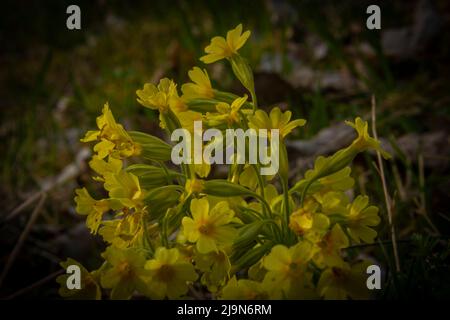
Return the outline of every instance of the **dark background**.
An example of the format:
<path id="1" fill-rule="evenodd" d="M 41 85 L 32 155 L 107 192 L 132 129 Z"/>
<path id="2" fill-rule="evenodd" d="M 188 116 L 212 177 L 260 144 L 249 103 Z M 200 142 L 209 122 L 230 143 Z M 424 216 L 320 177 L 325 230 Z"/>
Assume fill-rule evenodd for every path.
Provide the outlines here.
<path id="1" fill-rule="evenodd" d="M 212 36 L 223 35 L 240 22 L 253 33 L 242 52 L 254 69 L 258 100 L 263 107 L 278 106 L 291 109 L 295 116 L 309 120 L 305 129 L 293 135 L 289 149 L 293 180 L 297 179 L 318 154 L 331 154 L 352 139 L 340 123 L 358 116 L 369 118 L 371 94 L 377 97 L 378 134 L 395 159 L 385 166 L 389 189 L 394 201 L 394 213 L 402 270 L 400 274 L 393 274 L 393 262 L 382 189 L 370 154 L 357 158 L 353 172 L 356 182 L 355 191 L 368 195 L 381 208 L 382 224 L 378 227 L 380 242 L 364 249 L 386 268 L 386 281 L 378 298 L 441 298 L 449 296 L 449 240 L 450 229 L 449 200 L 449 158 L 450 92 L 449 87 L 450 5 L 449 1 L 274 1 L 20 1 L 2 1 L 0 23 L 0 155 L 1 166 L 0 177 L 0 265 L 4 280 L 0 287 L 0 298 L 58 298 L 54 274 L 60 270 L 58 263 L 70 255 L 90 268 L 96 267 L 103 243 L 88 233 L 83 218 L 74 213 L 74 188 L 92 184 L 84 160 L 86 152 L 79 140 L 87 130 L 92 128 L 104 102 L 108 101 L 116 118 L 128 128 L 159 134 L 157 114 L 138 105 L 134 93 L 146 82 L 155 82 L 164 75 L 180 83 L 187 81 L 187 71 L 197 64 L 205 68 L 198 59 Z M 206 66 L 214 83 L 223 89 L 243 92 L 224 63 Z M 66 27 L 66 7 L 75 3 L 81 7 L 82 30 L 69 31 Z M 382 30 L 366 30 L 367 6 L 375 3 L 381 7 Z M 14 209 L 28 201 L 29 205 L 13 217 L 9 216 Z M 36 207 L 38 216 L 27 229 L 27 223 Z M 46 197 L 39 208 L 40 192 L 45 189 Z M 4 271 L 7 261 L 12 261 L 9 272 Z M 16 247 L 24 231 L 23 246 Z M 15 258 L 10 258 L 16 246 Z"/>

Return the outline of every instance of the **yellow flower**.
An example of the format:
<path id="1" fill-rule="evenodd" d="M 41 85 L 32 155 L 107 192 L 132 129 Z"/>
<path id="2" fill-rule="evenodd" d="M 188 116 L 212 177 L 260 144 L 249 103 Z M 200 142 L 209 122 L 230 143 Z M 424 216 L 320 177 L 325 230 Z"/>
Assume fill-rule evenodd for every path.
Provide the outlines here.
<path id="1" fill-rule="evenodd" d="M 167 122 L 175 122 L 171 125 L 177 125 L 181 124 L 182 127 L 191 131 L 192 129 L 194 120 L 201 120 L 201 116 L 198 112 L 190 111 L 183 98 L 178 95 L 176 83 L 167 78 L 162 78 L 157 86 L 149 83 L 145 84 L 143 90 L 137 90 L 136 93 L 138 97 L 137 101 L 145 107 L 159 111 L 160 127 L 165 128 L 169 127 Z M 173 116 L 166 117 L 170 109 L 173 113 Z"/>
<path id="2" fill-rule="evenodd" d="M 244 168 L 241 173 L 240 173 L 238 178 L 239 184 L 248 188 L 251 190 L 255 190 L 258 186 L 258 178 L 253 167 L 249 165 L 245 165 Z"/>
<path id="3" fill-rule="evenodd" d="M 352 127 L 357 131 L 358 137 L 353 141 L 352 146 L 360 152 L 370 149 L 373 149 L 380 152 L 385 159 L 389 159 L 391 157 L 389 153 L 381 149 L 381 145 L 379 141 L 371 137 L 368 132 L 368 122 L 363 120 L 359 117 L 357 117 L 354 123 L 346 120 L 346 124 Z"/>
<path id="4" fill-rule="evenodd" d="M 342 300 L 349 298 L 354 299 L 368 299 L 370 296 L 366 285 L 367 277 L 366 269 L 369 263 L 365 262 L 360 262 L 350 267 L 347 263 L 339 267 L 331 267 L 322 272 L 317 287 L 319 295 L 325 298 L 325 299 Z"/>
<path id="5" fill-rule="evenodd" d="M 102 287 L 112 289 L 111 294 L 111 299 L 129 299 L 136 289 L 143 294 L 148 294 L 147 283 L 149 279 L 149 272 L 143 268 L 146 261 L 144 256 L 134 249 L 126 249 L 122 250 L 114 247 L 108 247 L 102 255 L 108 263 L 108 268 L 104 270 L 101 276 L 101 281 Z"/>
<path id="6" fill-rule="evenodd" d="M 98 270 L 91 273 L 84 268 L 80 263 L 70 258 L 67 259 L 67 260 L 60 263 L 61 267 L 62 267 L 66 270 L 71 265 L 75 265 L 79 267 L 81 272 L 80 283 L 81 285 L 81 289 L 69 289 L 67 286 L 67 281 L 70 275 L 71 274 L 64 274 L 57 277 L 55 281 L 60 284 L 59 293 L 62 297 L 70 299 L 93 300 L 93 299 L 97 300 L 101 299 L 101 292 L 100 288 L 98 284 Z"/>
<path id="7" fill-rule="evenodd" d="M 202 121 L 203 117 L 201 113 L 195 111 L 189 110 L 185 111 L 183 111 L 176 114 L 178 119 L 179 119 L 182 129 L 183 128 L 187 130 L 193 135 L 194 133 L 194 122 L 197 121 Z"/>
<path id="8" fill-rule="evenodd" d="M 183 99 L 187 100 L 199 98 L 213 98 L 214 94 L 213 89 L 207 72 L 204 68 L 203 71 L 199 67 L 195 67 L 187 73 L 189 77 L 193 83 L 189 83 L 183 84 L 181 89 L 183 93 Z"/>
<path id="9" fill-rule="evenodd" d="M 306 204 L 304 208 L 300 208 L 293 212 L 290 217 L 289 226 L 296 234 L 302 236 L 307 239 L 314 242 L 325 234 L 329 227 L 330 223 L 329 218 L 325 215 L 321 213 L 315 211 L 315 207 L 308 207 Z"/>
<path id="10" fill-rule="evenodd" d="M 346 167 L 332 174 L 319 179 L 318 180 L 321 186 L 321 190 L 329 191 L 333 190 L 334 191 L 345 191 L 353 187 L 354 183 L 354 179 L 350 175 L 351 171 L 350 167 Z M 308 178 L 308 171 L 304 177 Z"/>
<path id="11" fill-rule="evenodd" d="M 185 189 L 188 195 L 189 195 L 202 192 L 204 188 L 204 181 L 200 179 L 188 179 L 186 180 Z"/>
<path id="12" fill-rule="evenodd" d="M 374 206 L 368 206 L 369 198 L 366 196 L 360 196 L 355 199 L 351 205 L 348 205 L 348 215 L 346 216 L 348 220 L 347 225 L 347 231 L 350 236 L 356 243 L 360 243 L 360 240 L 367 243 L 373 243 L 374 239 L 378 233 L 370 227 L 377 226 L 380 222 L 380 218 L 378 215 L 378 208 Z"/>
<path id="13" fill-rule="evenodd" d="M 189 242 L 196 243 L 196 247 L 199 252 L 205 254 L 213 251 L 218 252 L 219 248 L 227 245 L 233 242 L 237 232 L 229 223 L 233 221 L 234 215 L 234 211 L 230 209 L 228 204 L 225 200 L 218 203 L 210 210 L 208 200 L 204 199 L 193 199 L 191 202 L 191 212 L 193 218 L 186 217 L 182 218 L 183 232 Z"/>
<path id="14" fill-rule="evenodd" d="M 280 108 L 276 107 L 271 110 L 270 117 L 265 111 L 261 110 L 257 110 L 254 115 L 249 116 L 249 127 L 256 130 L 261 129 L 279 129 L 280 138 L 285 138 L 291 131 L 297 127 L 302 126 L 307 122 L 303 119 L 298 119 L 290 121 L 292 114 L 289 110 L 283 113 L 281 112 Z"/>
<path id="15" fill-rule="evenodd" d="M 228 31 L 226 39 L 222 37 L 217 36 L 212 38 L 211 42 L 205 49 L 206 55 L 200 58 L 201 61 L 207 64 L 209 64 L 225 58 L 229 58 L 235 54 L 237 54 L 237 52 L 245 43 L 251 34 L 249 30 L 243 33 L 242 32 L 242 24 L 239 24 L 235 29 Z"/>
<path id="16" fill-rule="evenodd" d="M 219 113 L 207 113 L 205 117 L 209 126 L 213 127 L 218 126 L 222 124 L 226 124 L 230 126 L 235 123 L 239 123 L 240 119 L 241 119 L 240 114 L 240 110 L 244 103 L 247 101 L 248 97 L 246 94 L 244 97 L 237 98 L 232 102 L 231 106 L 227 103 L 221 102 L 216 105 L 216 109 Z"/>
<path id="17" fill-rule="evenodd" d="M 320 175 L 320 170 L 322 170 L 324 165 L 328 162 L 326 158 L 320 156 L 315 163 L 314 168 L 306 171 L 304 179 L 298 181 L 292 189 L 298 191 L 303 190 L 309 182 L 314 181 L 308 189 L 308 194 L 312 193 L 316 194 L 314 196 L 315 198 L 317 193 L 319 195 L 325 194 L 330 191 L 345 191 L 350 189 L 354 184 L 354 179 L 350 176 L 351 170 L 348 166 L 343 168 L 338 171 L 318 179 L 316 177 Z"/>
<path id="18" fill-rule="evenodd" d="M 100 141 L 94 147 L 94 151 L 98 153 L 98 158 L 102 159 L 109 155 L 115 158 L 121 158 L 139 155 L 142 150 L 141 146 L 133 141 L 122 125 L 117 124 L 109 107 L 108 103 L 106 103 L 103 108 L 101 116 L 97 117 L 97 125 L 99 129 L 98 131 L 88 131 L 85 136 L 81 141 L 83 142 Z"/>
<path id="19" fill-rule="evenodd" d="M 251 280 L 259 281 L 263 281 L 264 278 L 267 272 L 263 264 L 263 260 L 265 259 L 262 259 L 260 260 L 249 268 L 247 274 L 248 272 L 248 278 Z"/>
<path id="20" fill-rule="evenodd" d="M 211 165 L 203 161 L 201 164 L 194 164 L 194 172 L 201 178 L 206 178 L 209 174 L 211 170 Z"/>
<path id="21" fill-rule="evenodd" d="M 79 214 L 83 215 L 87 215 L 86 224 L 93 234 L 97 233 L 99 227 L 103 217 L 103 214 L 111 209 L 110 203 L 109 199 L 96 200 L 91 197 L 85 187 L 81 189 L 77 189 L 76 192 L 77 196 L 75 197 L 75 201 L 77 205 L 76 210 Z"/>
<path id="22" fill-rule="evenodd" d="M 138 177 L 133 174 L 123 170 L 117 174 L 109 175 L 105 177 L 105 182 L 104 187 L 109 193 L 110 198 L 118 201 L 124 206 L 128 208 L 133 208 L 138 209 L 142 207 L 145 194 L 140 185 Z"/>
<path id="23" fill-rule="evenodd" d="M 369 149 L 374 149 L 381 153 L 382 156 L 387 160 L 390 156 L 388 153 L 381 149 L 380 142 L 377 140 L 369 136 L 368 131 L 368 126 L 367 122 L 363 121 L 359 118 L 356 118 L 355 123 L 349 122 L 346 123 L 356 129 L 358 133 L 358 137 L 353 141 L 351 145 L 343 149 L 341 149 L 332 155 L 327 157 L 319 156 L 315 161 L 313 170 L 309 170 L 305 175 L 306 179 L 297 183 L 294 189 L 300 189 L 303 184 L 309 184 L 317 180 L 340 172 L 339 176 L 334 176 L 333 179 L 338 178 L 344 178 L 342 188 L 345 184 L 349 184 L 353 183 L 351 179 L 345 179 L 345 169 L 349 172 L 347 168 L 356 156 L 356 155 Z"/>
<path id="24" fill-rule="evenodd" d="M 149 271 L 151 276 L 149 286 L 150 296 L 155 299 L 162 299 L 167 296 L 170 299 L 175 299 L 187 293 L 188 288 L 188 283 L 196 280 L 198 277 L 191 263 L 185 261 L 181 256 L 177 248 L 167 249 L 163 247 L 159 247 L 155 253 L 154 259 L 147 261 L 145 268 Z"/>
<path id="25" fill-rule="evenodd" d="M 142 105 L 151 109 L 159 110 L 162 113 L 166 113 L 170 105 L 172 99 L 178 98 L 178 92 L 177 94 L 176 84 L 171 80 L 167 78 L 162 78 L 157 86 L 150 83 L 145 84 L 142 90 L 137 90 L 136 93 L 138 97 L 137 101 Z"/>
<path id="26" fill-rule="evenodd" d="M 335 224 L 333 228 L 316 244 L 314 249 L 315 253 L 313 257 L 314 262 L 320 267 L 329 266 L 340 266 L 344 263 L 341 257 L 340 253 L 341 249 L 348 247 L 349 243 L 348 239 L 339 224 Z"/>
<path id="27" fill-rule="evenodd" d="M 120 159 L 116 159 L 109 156 L 107 161 L 96 156 L 93 156 L 90 162 L 89 161 L 89 166 L 97 173 L 101 176 L 95 177 L 94 176 L 94 180 L 104 182 L 104 177 L 111 174 L 117 174 L 121 171 L 123 163 Z"/>
<path id="28" fill-rule="evenodd" d="M 328 192 L 318 192 L 313 195 L 314 199 L 321 205 L 321 212 L 328 215 L 337 215 L 335 214 L 343 215 L 347 214 L 347 206 L 349 202 L 348 196 L 344 192 L 330 191 Z"/>
<path id="29" fill-rule="evenodd" d="M 269 296 L 262 284 L 256 281 L 249 280 L 243 279 L 238 280 L 233 276 L 222 290 L 221 299 L 230 300 L 265 300 L 269 298 Z"/>
<path id="30" fill-rule="evenodd" d="M 289 248 L 283 245 L 277 245 L 273 247 L 269 255 L 266 256 L 263 261 L 264 266 L 268 271 L 263 282 L 265 286 L 269 291 L 272 297 L 276 297 L 289 296 L 292 291 L 294 286 L 307 287 L 310 285 L 310 276 L 307 272 L 307 266 L 308 262 L 311 258 L 312 252 L 312 246 L 307 242 L 301 242 Z"/>
<path id="31" fill-rule="evenodd" d="M 137 211 L 131 212 L 127 210 L 123 210 L 126 212 L 120 212 L 116 215 L 121 219 L 106 220 L 102 222 L 102 226 L 99 230 L 99 233 L 105 241 L 111 244 L 115 247 L 123 249 L 134 246 L 137 244 L 141 244 L 144 234 L 144 225 L 143 220 L 146 213 L 145 211 Z"/>
<path id="32" fill-rule="evenodd" d="M 217 252 L 211 252 L 207 254 L 202 254 L 198 253 L 195 257 L 195 264 L 197 269 L 203 272 L 201 279 L 201 283 L 206 286 L 210 292 L 217 292 L 218 288 L 224 285 L 229 278 L 230 268 L 231 270 L 231 264 L 227 254 L 222 249 Z"/>

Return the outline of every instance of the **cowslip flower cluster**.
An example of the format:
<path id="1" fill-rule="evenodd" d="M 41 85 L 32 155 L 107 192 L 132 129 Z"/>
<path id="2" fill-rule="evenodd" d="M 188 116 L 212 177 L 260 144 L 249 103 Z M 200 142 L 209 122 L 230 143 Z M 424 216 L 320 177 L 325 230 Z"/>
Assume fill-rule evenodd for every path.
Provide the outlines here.
<path id="1" fill-rule="evenodd" d="M 239 25 L 224 37 L 214 37 L 205 49 L 206 55 L 200 59 L 206 64 L 227 60 L 236 76 L 249 93 L 241 96 L 214 88 L 205 69 L 194 67 L 188 74 L 191 82 L 181 85 L 181 94 L 175 81 L 165 78 L 157 84 L 146 84 L 137 92 L 137 101 L 144 107 L 159 111 L 161 128 L 169 134 L 180 127 L 192 132 L 193 121 L 202 121 L 203 126 L 220 130 L 246 128 L 280 130 L 279 140 L 280 166 L 277 174 L 262 177 L 258 168 L 264 164 L 229 164 L 227 177 L 222 179 L 211 178 L 211 165 L 206 163 L 175 166 L 171 163 L 171 145 L 153 135 L 136 131 L 126 131 L 115 119 L 107 103 L 97 119 L 98 130 L 87 132 L 82 142 L 95 142 L 93 156 L 89 164 L 94 173 L 93 181 L 103 185 L 106 197 L 96 198 L 84 187 L 75 191 L 76 212 L 86 217 L 86 224 L 92 233 L 102 237 L 108 247 L 101 255 L 103 262 L 98 269 L 90 271 L 72 259 L 62 262 L 63 267 L 73 264 L 80 266 L 82 275 L 82 288 L 74 291 L 66 288 L 67 274 L 57 279 L 61 286 L 60 293 L 63 297 L 100 299 L 108 296 L 112 299 L 129 299 L 135 296 L 144 296 L 153 299 L 173 299 L 202 296 L 218 299 L 349 299 L 369 298 L 365 279 L 367 262 L 346 255 L 346 248 L 356 244 L 374 242 L 377 235 L 376 227 L 380 222 L 377 206 L 370 205 L 368 196 L 350 197 L 354 182 L 351 173 L 351 162 L 357 154 L 370 149 L 379 151 L 385 158 L 390 156 L 380 148 L 380 143 L 368 134 L 368 123 L 359 118 L 347 124 L 356 129 L 357 137 L 349 146 L 328 157 L 318 157 L 312 169 L 306 172 L 301 180 L 291 184 L 288 178 L 289 164 L 284 140 L 292 131 L 307 124 L 304 119 L 292 119 L 292 113 L 275 107 L 268 112 L 258 107 L 250 65 L 238 52 L 251 35 Z"/>

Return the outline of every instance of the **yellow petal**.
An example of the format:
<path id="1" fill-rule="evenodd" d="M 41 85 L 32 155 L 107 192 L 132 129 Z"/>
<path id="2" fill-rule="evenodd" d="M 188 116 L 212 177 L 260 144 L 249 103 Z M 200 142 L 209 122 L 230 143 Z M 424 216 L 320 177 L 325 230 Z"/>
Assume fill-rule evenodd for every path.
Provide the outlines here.
<path id="1" fill-rule="evenodd" d="M 194 221 L 201 221 L 206 219 L 209 215 L 209 204 L 208 200 L 204 199 L 193 199 L 190 206 L 192 215 L 194 219 Z"/>

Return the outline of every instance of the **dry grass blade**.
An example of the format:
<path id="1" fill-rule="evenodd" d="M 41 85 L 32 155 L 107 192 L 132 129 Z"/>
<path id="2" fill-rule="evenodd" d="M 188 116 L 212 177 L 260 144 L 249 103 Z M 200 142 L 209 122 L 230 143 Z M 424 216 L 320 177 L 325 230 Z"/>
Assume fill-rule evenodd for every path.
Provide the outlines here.
<path id="1" fill-rule="evenodd" d="M 379 151 L 377 151 L 377 157 L 379 173 L 382 184 L 387 212 L 388 216 L 388 222 L 390 227 L 391 233 L 392 243 L 395 261 L 396 271 L 399 272 L 401 271 L 399 258 L 397 246 L 395 228 L 393 223 L 392 204 L 389 193 L 388 193 L 386 181 L 384 171 L 383 161 L 381 155 Z M 376 97 L 372 96 L 372 129 L 374 138 L 378 139 L 376 128 L 376 105 L 375 98 Z"/>
<path id="2" fill-rule="evenodd" d="M 42 192 L 40 191 L 36 193 L 35 193 L 24 202 L 17 207 L 5 218 L 4 223 L 5 223 L 11 220 L 35 201 L 39 199 L 42 195 Z"/>

